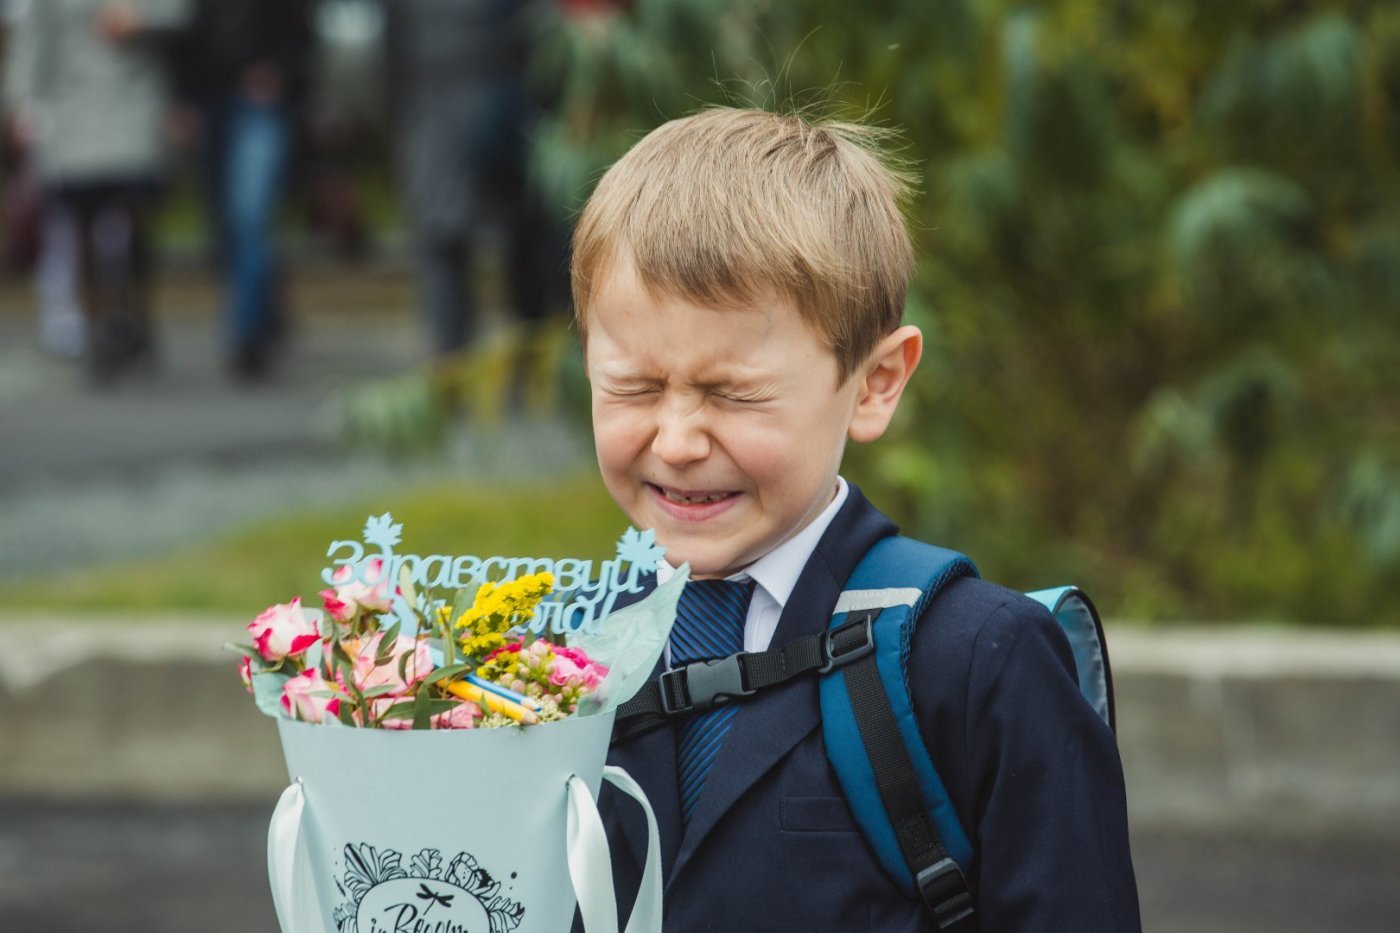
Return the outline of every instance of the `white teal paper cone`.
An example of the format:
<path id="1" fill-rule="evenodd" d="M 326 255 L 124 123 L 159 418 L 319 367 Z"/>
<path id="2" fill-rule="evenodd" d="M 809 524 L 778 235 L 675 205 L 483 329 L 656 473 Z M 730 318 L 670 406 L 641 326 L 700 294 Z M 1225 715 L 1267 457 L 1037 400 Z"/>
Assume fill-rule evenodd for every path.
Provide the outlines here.
<path id="1" fill-rule="evenodd" d="M 592 802 L 600 788 L 613 716 L 601 714 L 523 728 L 455 731 L 385 731 L 278 721 L 291 783 L 274 816 L 269 842 L 271 880 L 283 933 L 567 933 L 574 917 L 576 899 L 568 853 L 590 871 L 584 884 L 609 887 L 606 892 L 589 891 L 588 900 L 606 902 L 598 926 L 607 927 L 607 910 L 614 910 L 610 867 L 593 865 L 607 848 Z M 570 777 L 582 778 L 587 795 L 576 785 L 570 793 Z M 644 908 L 659 919 L 659 904 Z"/>

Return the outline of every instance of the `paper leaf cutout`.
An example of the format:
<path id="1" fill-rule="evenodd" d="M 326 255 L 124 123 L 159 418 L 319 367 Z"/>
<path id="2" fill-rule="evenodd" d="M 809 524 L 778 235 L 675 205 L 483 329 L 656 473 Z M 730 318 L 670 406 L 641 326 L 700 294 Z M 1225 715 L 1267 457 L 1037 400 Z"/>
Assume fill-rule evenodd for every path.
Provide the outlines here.
<path id="1" fill-rule="evenodd" d="M 650 572 L 664 556 L 665 550 L 656 543 L 654 530 L 650 529 L 640 532 L 635 528 L 629 526 L 620 539 L 616 548 L 617 559 Z"/>
<path id="2" fill-rule="evenodd" d="M 384 551 L 389 551 L 401 542 L 402 524 L 393 522 L 391 514 L 387 512 L 379 516 L 369 518 L 366 523 L 363 535 L 364 541 L 369 544 L 377 546 Z"/>

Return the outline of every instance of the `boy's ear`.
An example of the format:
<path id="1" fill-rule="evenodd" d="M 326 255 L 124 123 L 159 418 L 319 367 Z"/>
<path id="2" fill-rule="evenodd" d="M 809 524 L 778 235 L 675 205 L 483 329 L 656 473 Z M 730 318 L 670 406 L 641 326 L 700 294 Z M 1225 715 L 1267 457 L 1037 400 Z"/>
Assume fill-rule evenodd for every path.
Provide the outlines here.
<path id="1" fill-rule="evenodd" d="M 879 438 L 888 427 L 908 382 L 918 365 L 922 354 L 922 333 L 916 326 L 904 324 L 879 342 L 862 369 L 852 376 L 860 381 L 856 407 L 848 432 L 850 439 L 859 442 L 868 442 Z"/>

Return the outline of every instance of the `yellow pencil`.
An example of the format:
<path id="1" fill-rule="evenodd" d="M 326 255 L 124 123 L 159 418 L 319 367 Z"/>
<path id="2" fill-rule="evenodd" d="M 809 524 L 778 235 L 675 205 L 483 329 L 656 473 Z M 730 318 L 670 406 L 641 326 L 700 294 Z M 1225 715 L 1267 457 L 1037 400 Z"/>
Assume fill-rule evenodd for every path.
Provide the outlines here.
<path id="1" fill-rule="evenodd" d="M 462 699 L 474 702 L 491 712 L 499 713 L 525 725 L 531 725 L 540 722 L 536 713 L 515 702 L 485 690 L 473 684 L 463 681 L 456 681 L 447 686 L 447 692 Z"/>

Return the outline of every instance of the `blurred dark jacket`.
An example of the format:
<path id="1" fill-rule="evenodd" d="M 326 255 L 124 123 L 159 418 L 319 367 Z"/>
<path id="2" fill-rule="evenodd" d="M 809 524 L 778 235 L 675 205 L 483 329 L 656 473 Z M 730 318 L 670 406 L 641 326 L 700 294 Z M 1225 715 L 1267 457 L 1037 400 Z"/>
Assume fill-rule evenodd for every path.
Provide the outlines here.
<path id="1" fill-rule="evenodd" d="M 539 32 L 541 4 L 527 0 L 386 0 L 386 68 L 390 116 L 394 126 L 404 200 L 411 226 L 428 239 L 460 237 L 484 211 L 517 207 L 524 180 L 528 129 L 536 107 L 526 81 L 531 49 Z"/>
<path id="2" fill-rule="evenodd" d="M 313 41 L 311 18 L 314 0 L 195 0 L 194 16 L 176 48 L 176 71 L 180 96 L 187 101 L 205 101 L 226 95 L 239 87 L 251 65 L 272 65 L 281 79 L 283 101 L 294 107 L 306 101 L 310 82 Z"/>

